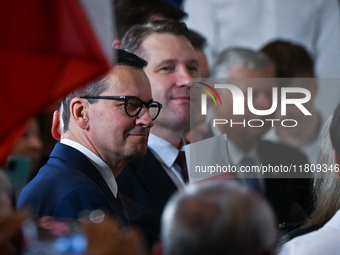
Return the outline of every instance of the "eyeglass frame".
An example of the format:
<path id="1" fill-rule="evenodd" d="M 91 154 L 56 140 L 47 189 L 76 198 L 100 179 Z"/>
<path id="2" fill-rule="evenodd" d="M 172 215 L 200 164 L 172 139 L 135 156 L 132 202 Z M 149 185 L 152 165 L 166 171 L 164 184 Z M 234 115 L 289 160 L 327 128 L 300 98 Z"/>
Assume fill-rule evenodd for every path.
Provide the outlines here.
<path id="1" fill-rule="evenodd" d="M 146 109 L 150 109 L 152 103 L 154 103 L 158 104 L 158 112 L 154 118 L 151 120 L 153 121 L 158 117 L 161 110 L 163 106 L 162 104 L 156 101 L 151 100 L 148 102 L 141 100 L 139 97 L 135 96 L 80 96 L 80 98 L 87 99 L 103 99 L 116 100 L 120 100 L 124 99 L 124 108 L 127 115 L 131 117 L 135 117 L 139 115 L 142 110 L 144 104 L 146 108 Z M 134 115 L 129 114 L 127 110 L 127 103 L 130 98 L 135 98 L 139 100 L 141 103 L 141 107 L 139 107 L 136 114 Z"/>

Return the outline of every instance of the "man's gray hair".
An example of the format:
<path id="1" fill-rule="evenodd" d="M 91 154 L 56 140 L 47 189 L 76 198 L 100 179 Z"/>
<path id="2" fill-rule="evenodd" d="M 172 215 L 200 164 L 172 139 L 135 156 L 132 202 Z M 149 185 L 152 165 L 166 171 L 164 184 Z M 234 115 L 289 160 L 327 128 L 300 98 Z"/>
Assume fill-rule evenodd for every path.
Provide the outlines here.
<path id="1" fill-rule="evenodd" d="M 107 89 L 109 85 L 108 83 L 108 79 L 105 77 L 89 84 L 68 94 L 66 98 L 62 101 L 60 109 L 60 127 L 63 133 L 64 133 L 68 130 L 71 113 L 70 112 L 70 104 L 72 99 L 76 97 L 86 96 L 84 95 L 98 96 L 102 93 Z M 87 101 L 91 104 L 96 102 L 100 99 L 87 99 Z"/>
<path id="2" fill-rule="evenodd" d="M 211 73 L 211 78 L 229 78 L 230 76 L 229 71 L 230 67 L 242 68 L 246 68 L 253 71 L 259 71 L 263 69 L 268 65 L 272 65 L 274 69 L 273 63 L 265 53 L 253 51 L 253 50 L 245 48 L 240 48 L 236 47 L 225 50 L 216 57 Z"/>
<path id="3" fill-rule="evenodd" d="M 278 231 L 274 214 L 270 206 L 261 198 L 236 182 L 222 180 L 224 181 L 209 181 L 201 183 L 188 185 L 182 190 L 175 194 L 168 203 L 162 215 L 162 223 L 161 238 L 164 255 L 185 255 L 189 254 L 202 255 L 212 254 L 216 255 L 225 254 L 231 255 L 242 254 L 263 254 L 275 250 L 278 236 Z"/>
<path id="4" fill-rule="evenodd" d="M 129 52 L 136 53 L 145 38 L 152 34 L 157 33 L 168 33 L 180 36 L 181 35 L 186 37 L 190 42 L 190 33 L 188 29 L 185 24 L 185 23 L 172 20 L 156 20 L 154 21 L 150 21 L 149 23 L 141 25 L 136 25 L 130 28 L 123 37 L 122 42 L 121 49 L 125 50 Z"/>

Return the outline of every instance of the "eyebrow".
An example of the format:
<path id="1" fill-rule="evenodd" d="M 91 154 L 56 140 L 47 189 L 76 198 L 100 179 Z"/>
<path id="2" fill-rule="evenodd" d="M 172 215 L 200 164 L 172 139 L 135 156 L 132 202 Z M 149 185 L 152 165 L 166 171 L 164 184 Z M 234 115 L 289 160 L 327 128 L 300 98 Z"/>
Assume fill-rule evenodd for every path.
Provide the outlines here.
<path id="1" fill-rule="evenodd" d="M 156 65 L 155 66 L 156 68 L 161 66 L 165 64 L 173 64 L 177 62 L 177 60 L 175 59 L 166 59 L 162 61 Z M 193 63 L 199 65 L 199 61 L 196 59 L 193 58 L 191 59 L 187 62 L 185 63 L 187 64 L 191 64 Z"/>
<path id="2" fill-rule="evenodd" d="M 196 59 L 192 59 L 188 62 L 190 63 L 194 63 L 198 65 L 199 65 L 199 61 Z"/>
<path id="3" fill-rule="evenodd" d="M 165 64 L 173 64 L 177 61 L 174 59 L 167 59 L 163 60 L 159 63 L 155 66 L 158 67 Z"/>
<path id="4" fill-rule="evenodd" d="M 123 95 L 126 96 L 131 96 L 140 98 L 142 100 L 139 96 L 133 95 Z M 146 102 L 156 101 L 152 98 L 147 101 Z M 144 100 L 143 99 L 143 101 L 144 101 Z"/>

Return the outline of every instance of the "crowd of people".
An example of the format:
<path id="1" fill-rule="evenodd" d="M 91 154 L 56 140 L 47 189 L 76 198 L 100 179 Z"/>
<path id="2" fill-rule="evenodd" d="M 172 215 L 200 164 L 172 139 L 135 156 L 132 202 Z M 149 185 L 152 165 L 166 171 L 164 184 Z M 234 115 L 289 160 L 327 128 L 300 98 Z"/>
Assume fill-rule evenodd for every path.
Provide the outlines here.
<path id="1" fill-rule="evenodd" d="M 40 135 L 46 131 L 45 117 L 29 120 L 25 131 L 11 151 L 7 163 L 0 172 L 0 254 L 24 254 L 32 248 L 25 229 L 32 218 L 39 228 L 51 230 L 55 222 L 77 222 L 87 237 L 87 254 L 138 254 L 171 255 L 242 254 L 246 255 L 273 254 L 337 254 L 339 229 L 340 189 L 340 104 L 337 96 L 331 116 L 327 115 L 316 102 L 316 96 L 324 84 L 318 82 L 317 77 L 336 77 L 340 72 L 337 57 L 340 52 L 340 18 L 339 4 L 336 0 L 327 2 L 314 0 L 308 9 L 302 12 L 300 4 L 290 0 L 284 4 L 254 1 L 252 9 L 246 1 L 183 1 L 183 8 L 162 0 L 116 0 L 114 4 L 118 37 L 111 43 L 117 60 L 108 73 L 72 92 L 62 99 L 60 107 L 47 117 L 52 122 L 48 128 L 56 142 L 52 151 L 48 151 L 48 142 Z M 185 155 L 190 144 L 227 134 L 227 162 L 238 170 L 227 178 L 212 178 L 196 182 L 190 175 L 192 161 Z M 199 114 L 200 98 L 193 91 L 195 81 L 210 81 L 232 83 L 216 93 L 222 105 L 216 107 L 208 100 L 208 114 Z M 266 166 L 311 168 L 312 165 L 321 167 L 319 172 L 296 175 L 283 172 L 243 172 L 239 169 Z M 297 91 L 305 91 L 308 99 L 302 103 L 281 104 L 281 92 L 274 95 L 278 91 L 291 91 L 292 99 L 303 101 Z M 9 172 L 25 166 L 24 188 L 16 185 Z M 241 114 L 235 114 L 236 93 L 245 95 L 248 103 Z M 298 120 L 295 127 L 280 126 L 286 119 Z M 213 119 L 228 120 L 235 125 L 215 125 Z M 297 10 L 301 15 L 290 20 Z M 263 124 L 255 127 L 254 121 Z"/>

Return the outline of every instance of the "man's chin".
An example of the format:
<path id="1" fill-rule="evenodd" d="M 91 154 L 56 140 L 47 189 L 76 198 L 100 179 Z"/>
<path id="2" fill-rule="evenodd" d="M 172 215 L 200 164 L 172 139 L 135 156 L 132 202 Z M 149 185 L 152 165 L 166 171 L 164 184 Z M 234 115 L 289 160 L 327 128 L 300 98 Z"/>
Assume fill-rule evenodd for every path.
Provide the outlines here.
<path id="1" fill-rule="evenodd" d="M 133 154 L 133 156 L 136 160 L 136 158 L 139 158 L 145 155 L 147 151 L 148 146 L 146 145 L 148 144 L 139 144 L 134 148 L 135 150 Z"/>

